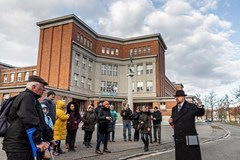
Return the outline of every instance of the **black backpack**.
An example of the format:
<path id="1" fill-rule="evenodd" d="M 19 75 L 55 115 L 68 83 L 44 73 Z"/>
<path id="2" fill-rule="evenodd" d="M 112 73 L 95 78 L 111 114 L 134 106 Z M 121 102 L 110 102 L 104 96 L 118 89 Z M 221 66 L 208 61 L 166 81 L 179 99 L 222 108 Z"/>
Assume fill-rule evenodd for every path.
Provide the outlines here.
<path id="1" fill-rule="evenodd" d="M 11 97 L 3 101 L 1 106 L 0 113 L 0 137 L 4 137 L 6 133 L 8 128 L 10 125 L 7 119 L 8 118 L 9 112 L 12 106 L 13 102 L 18 95 L 17 95 L 13 97 Z"/>

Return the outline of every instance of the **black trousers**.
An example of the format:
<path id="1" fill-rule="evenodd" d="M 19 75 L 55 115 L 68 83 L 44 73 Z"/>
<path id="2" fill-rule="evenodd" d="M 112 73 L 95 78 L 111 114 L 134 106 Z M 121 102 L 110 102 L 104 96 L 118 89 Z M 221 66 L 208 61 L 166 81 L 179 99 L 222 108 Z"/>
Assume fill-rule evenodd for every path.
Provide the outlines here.
<path id="1" fill-rule="evenodd" d="M 135 129 L 134 136 L 134 140 L 137 140 L 138 142 L 139 138 L 139 129 Z"/>
<path id="2" fill-rule="evenodd" d="M 7 160 L 34 160 L 33 153 L 31 152 L 6 152 L 7 158 Z"/>
<path id="3" fill-rule="evenodd" d="M 149 145 L 149 137 L 148 139 L 149 134 L 147 133 L 141 133 L 141 138 L 144 144 L 144 149 L 148 149 Z"/>
<path id="4" fill-rule="evenodd" d="M 68 131 L 68 136 L 69 150 L 74 149 L 76 138 L 76 136 L 77 130 L 68 130 L 67 133 Z"/>
<path id="5" fill-rule="evenodd" d="M 86 131 L 85 130 L 84 139 L 85 144 L 87 141 L 87 143 L 91 142 L 93 131 Z"/>

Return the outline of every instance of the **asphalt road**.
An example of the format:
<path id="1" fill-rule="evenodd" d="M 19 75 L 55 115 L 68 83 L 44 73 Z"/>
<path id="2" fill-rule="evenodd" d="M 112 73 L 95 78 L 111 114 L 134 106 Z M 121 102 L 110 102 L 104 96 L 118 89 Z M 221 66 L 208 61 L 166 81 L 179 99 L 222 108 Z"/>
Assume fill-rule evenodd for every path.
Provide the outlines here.
<path id="1" fill-rule="evenodd" d="M 224 129 L 225 129 L 226 133 L 230 133 L 229 134 L 225 134 L 225 136 L 206 143 L 201 143 L 201 146 L 202 160 L 240 160 L 240 128 L 239 126 L 235 126 L 217 123 L 215 123 L 215 124 Z M 154 160 L 158 160 L 162 159 L 167 160 L 174 160 L 175 158 L 174 152 L 174 148 L 172 149 L 167 150 L 169 151 L 165 151 L 154 153 L 152 154 L 134 158 L 130 159 L 133 160 L 138 160 L 143 159 Z"/>

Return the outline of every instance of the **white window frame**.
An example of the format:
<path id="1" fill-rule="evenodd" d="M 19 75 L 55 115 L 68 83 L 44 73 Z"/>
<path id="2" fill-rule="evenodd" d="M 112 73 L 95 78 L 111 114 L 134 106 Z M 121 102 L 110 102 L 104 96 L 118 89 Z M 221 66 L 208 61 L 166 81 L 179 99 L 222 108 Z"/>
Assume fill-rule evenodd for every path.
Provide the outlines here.
<path id="1" fill-rule="evenodd" d="M 113 70 L 112 65 L 108 64 L 107 67 L 107 74 L 108 76 L 112 76 L 112 74 Z"/>
<path id="2" fill-rule="evenodd" d="M 79 66 L 80 56 L 79 52 L 78 54 L 77 52 L 75 55 L 75 65 L 78 66 Z"/>
<path id="3" fill-rule="evenodd" d="M 147 81 L 146 86 L 146 91 L 149 92 L 153 91 L 153 82 L 151 81 Z"/>
<path id="4" fill-rule="evenodd" d="M 118 66 L 117 65 L 113 65 L 113 76 L 118 76 Z"/>
<path id="5" fill-rule="evenodd" d="M 102 64 L 101 67 L 101 75 L 106 75 L 106 71 L 107 65 L 106 64 Z"/>
<path id="6" fill-rule="evenodd" d="M 18 82 L 22 80 L 22 73 L 17 73 L 17 80 Z"/>
<path id="7" fill-rule="evenodd" d="M 25 72 L 25 81 L 27 81 L 29 77 L 30 73 L 28 72 L 29 71 Z"/>
<path id="8" fill-rule="evenodd" d="M 85 88 L 86 78 L 87 77 L 83 76 L 81 78 L 81 84 L 83 88 Z"/>
<path id="9" fill-rule="evenodd" d="M 115 53 L 118 57 L 119 53 L 119 49 L 115 49 Z"/>
<path id="10" fill-rule="evenodd" d="M 89 60 L 88 67 L 89 67 L 89 71 L 92 72 L 93 68 L 92 69 L 93 66 L 92 65 L 93 61 L 91 60 Z"/>
<path id="11" fill-rule="evenodd" d="M 137 75 L 143 75 L 143 64 L 138 64 L 137 67 Z"/>
<path id="12" fill-rule="evenodd" d="M 101 92 L 105 92 L 106 90 L 106 82 L 105 81 L 101 81 L 100 90 Z"/>
<path id="13" fill-rule="evenodd" d="M 150 64 L 146 64 L 146 74 L 152 74 L 153 70 L 153 65 L 149 63 Z"/>
<path id="14" fill-rule="evenodd" d="M 8 75 L 6 74 L 4 74 L 3 78 L 4 76 L 3 81 L 3 83 L 7 83 L 8 81 Z"/>
<path id="15" fill-rule="evenodd" d="M 101 50 L 102 54 L 105 54 L 105 47 L 102 47 L 102 52 Z"/>
<path id="16" fill-rule="evenodd" d="M 14 82 L 14 79 L 15 75 L 16 74 L 12 73 L 10 75 L 10 82 Z"/>
<path id="17" fill-rule="evenodd" d="M 138 81 L 137 84 L 137 92 L 142 92 L 143 90 L 143 82 L 142 81 Z"/>
<path id="18" fill-rule="evenodd" d="M 86 69 L 87 58 L 85 57 L 83 57 L 82 62 L 82 68 L 85 69 Z"/>
<path id="19" fill-rule="evenodd" d="M 78 86 L 78 79 L 79 75 L 75 73 L 74 74 L 74 86 Z"/>
<path id="20" fill-rule="evenodd" d="M 88 79 L 88 89 L 91 90 L 92 88 L 92 80 L 90 79 Z"/>

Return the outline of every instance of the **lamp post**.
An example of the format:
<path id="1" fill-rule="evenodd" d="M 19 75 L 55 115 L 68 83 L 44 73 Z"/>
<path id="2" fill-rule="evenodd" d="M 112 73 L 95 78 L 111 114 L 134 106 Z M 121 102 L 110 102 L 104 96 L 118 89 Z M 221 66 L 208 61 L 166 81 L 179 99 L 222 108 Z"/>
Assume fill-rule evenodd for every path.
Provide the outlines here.
<path id="1" fill-rule="evenodd" d="M 128 100 L 127 98 L 128 104 L 130 109 L 133 110 L 133 100 L 132 85 L 134 73 L 133 68 L 134 68 L 132 60 L 132 53 L 130 53 L 130 65 L 128 69 L 128 75 L 127 73 L 128 79 Z"/>

